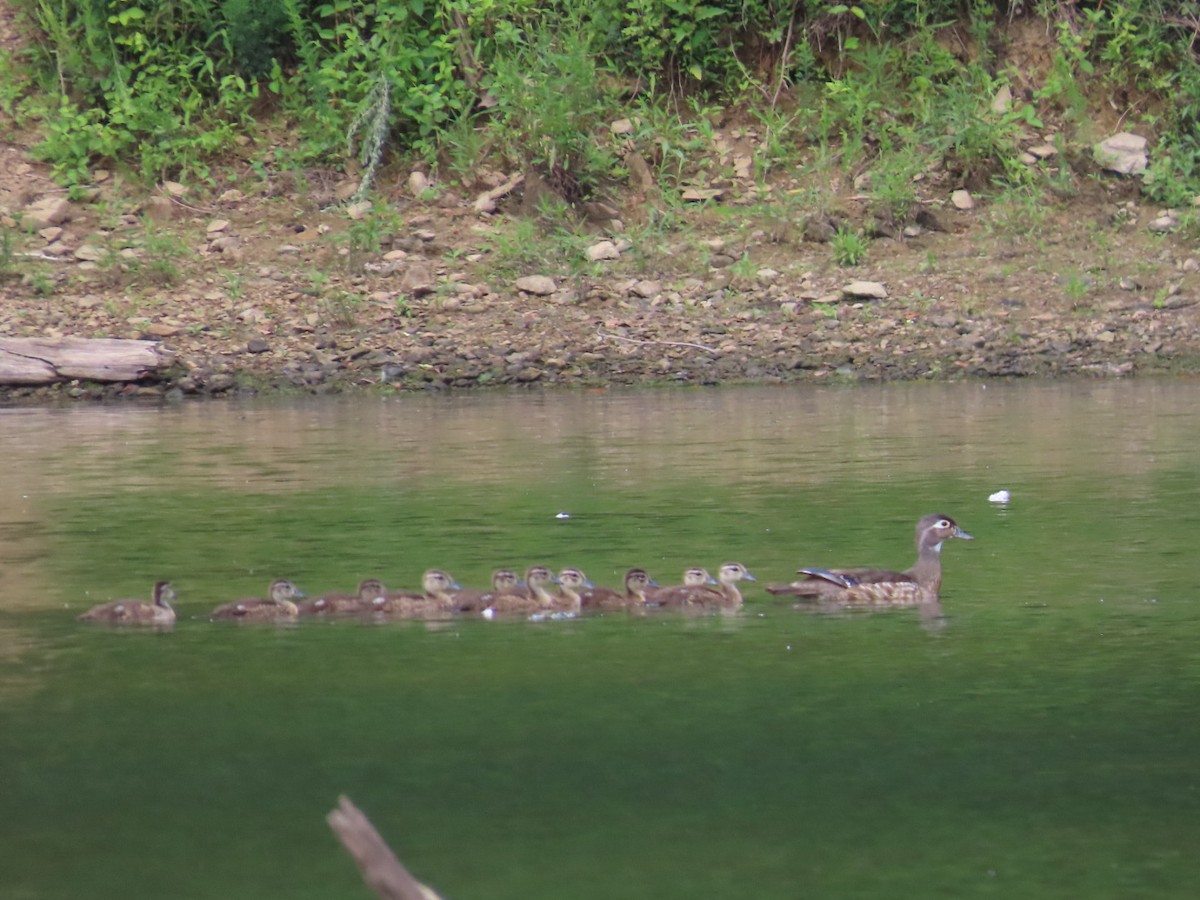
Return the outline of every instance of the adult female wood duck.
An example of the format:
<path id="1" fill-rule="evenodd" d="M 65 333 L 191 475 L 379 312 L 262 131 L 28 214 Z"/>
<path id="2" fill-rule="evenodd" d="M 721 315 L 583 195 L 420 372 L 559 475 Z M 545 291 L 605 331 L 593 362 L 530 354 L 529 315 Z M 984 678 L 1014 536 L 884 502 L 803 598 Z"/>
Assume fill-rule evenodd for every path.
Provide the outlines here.
<path id="1" fill-rule="evenodd" d="M 344 615 L 371 611 L 375 600 L 386 596 L 388 590 L 379 579 L 369 578 L 360 582 L 355 594 L 339 593 L 331 593 L 320 596 L 299 607 L 300 616 L 315 615 Z"/>
<path id="2" fill-rule="evenodd" d="M 460 590 L 460 586 L 451 575 L 440 569 L 429 569 L 424 572 L 422 579 L 422 594 L 417 594 L 406 592 L 389 592 L 384 596 L 373 601 L 372 610 L 377 614 L 411 618 L 431 618 L 448 616 L 455 611 L 454 592 Z"/>
<path id="3" fill-rule="evenodd" d="M 525 575 L 525 590 L 517 589 L 497 595 L 483 612 L 486 617 L 507 614 L 528 614 L 550 611 L 555 600 L 554 595 L 549 591 L 549 586 L 557 583 L 558 578 L 547 566 L 535 565 L 528 568 Z"/>
<path id="4" fill-rule="evenodd" d="M 755 577 L 741 563 L 731 562 L 721 566 L 716 579 L 717 584 L 715 588 L 706 584 L 676 586 L 656 592 L 653 599 L 661 606 L 680 608 L 713 608 L 727 610 L 738 610 L 743 604 L 743 597 L 737 585 L 740 581 L 756 581 Z M 699 576 L 689 569 L 685 577 L 691 572 L 693 581 Z"/>
<path id="5" fill-rule="evenodd" d="M 270 583 L 266 598 L 251 598 L 233 601 L 218 606 L 211 615 L 211 619 L 226 619 L 248 621 L 288 621 L 296 618 L 299 611 L 295 600 L 306 595 L 287 579 L 276 579 Z"/>
<path id="6" fill-rule="evenodd" d="M 648 592 L 658 587 L 657 583 L 652 579 L 644 569 L 636 567 L 628 570 L 623 578 L 624 593 L 601 587 L 592 588 L 582 592 L 581 599 L 582 609 L 589 610 L 639 609 L 646 607 Z"/>
<path id="7" fill-rule="evenodd" d="M 178 598 L 172 583 L 165 581 L 159 581 L 154 584 L 151 602 L 139 600 L 119 600 L 94 606 L 77 618 L 81 621 L 120 624 L 133 624 L 167 626 L 175 623 L 177 615 L 170 604 Z"/>
<path id="8" fill-rule="evenodd" d="M 489 607 L 496 597 L 509 593 L 519 593 L 522 586 L 520 579 L 514 570 L 507 568 L 493 570 L 490 590 L 486 591 L 467 589 L 460 590 L 454 593 L 455 610 L 459 612 L 478 613 Z"/>
<path id="9" fill-rule="evenodd" d="M 805 567 L 797 571 L 805 578 L 786 584 L 770 585 L 765 589 L 773 595 L 799 597 L 807 601 L 836 606 L 887 607 L 908 607 L 938 603 L 942 580 L 941 559 L 940 555 L 943 543 L 950 539 L 974 540 L 972 536 L 961 529 L 953 519 L 943 514 L 932 514 L 921 517 L 916 527 L 917 560 L 912 567 L 902 572 L 873 568 L 827 569 Z"/>

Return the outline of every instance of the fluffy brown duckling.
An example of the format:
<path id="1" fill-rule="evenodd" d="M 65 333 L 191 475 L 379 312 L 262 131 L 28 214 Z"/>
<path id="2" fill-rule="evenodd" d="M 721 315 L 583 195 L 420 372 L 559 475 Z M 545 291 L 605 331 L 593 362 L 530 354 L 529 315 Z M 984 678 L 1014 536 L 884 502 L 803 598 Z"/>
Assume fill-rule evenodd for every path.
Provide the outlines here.
<path id="1" fill-rule="evenodd" d="M 528 568 L 525 575 L 525 590 L 518 588 L 495 596 L 489 605 L 482 612 L 488 618 L 498 615 L 544 613 L 551 610 L 556 598 L 549 590 L 550 585 L 557 583 L 558 579 L 548 567 L 541 565 L 535 565 Z"/>
<path id="2" fill-rule="evenodd" d="M 174 625 L 177 616 L 171 604 L 178 597 L 172 584 L 167 581 L 157 581 L 153 588 L 151 602 L 130 599 L 114 601 L 94 606 L 78 617 L 79 621 L 162 626 Z"/>
<path id="3" fill-rule="evenodd" d="M 429 569 L 424 572 L 422 579 L 422 594 L 406 592 L 389 592 L 384 596 L 373 600 L 372 611 L 378 614 L 406 618 L 432 618 L 448 616 L 456 610 L 455 592 L 461 589 L 453 577 L 441 569 Z"/>
<path id="4" fill-rule="evenodd" d="M 972 536 L 961 529 L 953 519 L 943 514 L 930 514 L 921 518 L 916 527 L 917 562 L 904 572 L 873 568 L 826 569 L 818 568 L 804 568 L 797 570 L 804 578 L 787 584 L 769 585 L 766 589 L 770 594 L 801 598 L 804 602 L 796 607 L 816 604 L 839 607 L 908 607 L 938 604 L 942 577 L 940 553 L 944 542 L 951 539 L 973 540 Z"/>
<path id="5" fill-rule="evenodd" d="M 716 578 L 717 584 L 715 588 L 707 585 L 689 586 L 685 585 L 657 593 L 654 599 L 663 607 L 717 609 L 732 611 L 740 608 L 743 604 L 743 597 L 737 585 L 741 581 L 756 581 L 755 577 L 741 563 L 731 562 L 722 565 Z"/>
<path id="6" fill-rule="evenodd" d="M 298 606 L 294 601 L 305 596 L 291 581 L 284 579 L 276 579 L 270 583 L 266 598 L 250 598 L 228 602 L 217 607 L 210 616 L 211 620 L 221 619 L 245 621 L 287 621 L 295 619 L 298 615 Z"/>
<path id="7" fill-rule="evenodd" d="M 387 589 L 379 579 L 369 578 L 361 581 L 355 593 L 329 593 L 313 599 L 299 607 L 300 616 L 317 615 L 346 615 L 372 611 L 374 600 L 387 596 Z"/>
<path id="8" fill-rule="evenodd" d="M 601 587 L 586 590 L 581 594 L 582 608 L 588 610 L 639 609 L 645 607 L 648 601 L 647 596 L 649 592 L 658 587 L 657 583 L 652 579 L 644 569 L 636 567 L 628 570 L 623 578 L 624 593 Z"/>
<path id="9" fill-rule="evenodd" d="M 594 590 L 595 586 L 580 569 L 568 567 L 561 570 L 558 574 L 558 579 L 559 592 L 557 596 L 552 595 L 552 600 L 547 612 L 571 615 L 577 615 L 582 611 L 583 603 L 583 593 Z"/>
<path id="10" fill-rule="evenodd" d="M 493 570 L 490 590 L 484 591 L 466 589 L 455 592 L 453 596 L 456 604 L 456 611 L 474 613 L 480 612 L 489 607 L 495 598 L 504 594 L 518 592 L 521 586 L 520 579 L 514 570 L 507 568 Z"/>
<path id="11" fill-rule="evenodd" d="M 647 597 L 650 604 L 656 606 L 667 606 L 680 605 L 681 600 L 685 598 L 694 591 L 700 589 L 714 588 L 718 586 L 717 580 L 711 576 L 704 567 L 690 567 L 684 571 L 681 584 L 662 586 L 648 592 Z"/>

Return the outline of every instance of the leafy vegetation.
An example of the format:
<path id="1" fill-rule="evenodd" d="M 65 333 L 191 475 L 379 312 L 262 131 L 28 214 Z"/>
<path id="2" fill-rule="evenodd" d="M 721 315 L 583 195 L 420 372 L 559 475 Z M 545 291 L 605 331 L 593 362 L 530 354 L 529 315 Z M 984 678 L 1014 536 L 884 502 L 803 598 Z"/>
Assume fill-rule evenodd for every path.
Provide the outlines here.
<path id="1" fill-rule="evenodd" d="M 1057 130 L 1091 139 L 1087 109 L 1116 96 L 1124 124 L 1144 126 L 1157 140 L 1145 185 L 1154 200 L 1182 206 L 1200 191 L 1200 70 L 1193 45 L 1200 20 L 1194 2 L 1137 0 L 1091 5 L 944 0 L 886 0 L 860 5 L 811 0 L 582 0 L 232 0 L 162 4 L 148 0 L 19 0 L 37 37 L 21 61 L 0 60 L 0 111 L 41 125 L 39 152 L 65 186 L 79 189 L 98 163 L 123 165 L 148 182 L 172 178 L 214 182 L 222 158 L 254 135 L 263 118 L 281 119 L 298 137 L 283 165 L 357 163 L 363 193 L 389 158 L 415 157 L 465 180 L 484 158 L 538 173 L 567 201 L 585 199 L 625 175 L 627 153 L 637 152 L 666 187 L 685 176 L 690 140 L 702 135 L 712 111 L 744 107 L 762 124 L 763 152 L 754 162 L 757 177 L 815 156 L 875 171 L 878 203 L 901 220 L 913 203 L 905 184 L 930 167 L 941 166 L 975 189 L 1006 188 L 1034 177 L 1019 159 L 1020 139 L 1054 122 Z M 1032 92 L 1018 90 L 1027 74 L 1004 69 L 1004 25 L 1031 16 L 1054 37 L 1052 59 Z M 606 123 L 628 116 L 641 126 L 616 143 Z M 1016 100 L 997 103 L 1008 88 Z"/>

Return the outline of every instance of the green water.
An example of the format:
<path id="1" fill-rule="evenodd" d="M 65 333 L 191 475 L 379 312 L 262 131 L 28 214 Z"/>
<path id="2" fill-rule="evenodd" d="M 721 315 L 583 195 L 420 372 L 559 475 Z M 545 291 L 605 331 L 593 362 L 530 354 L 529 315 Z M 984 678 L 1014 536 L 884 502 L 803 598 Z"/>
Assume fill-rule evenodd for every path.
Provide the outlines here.
<path id="1" fill-rule="evenodd" d="M 314 898 L 370 896 L 323 820 L 342 792 L 361 805 L 413 871 L 452 899 L 549 897 L 1196 897 L 1200 891 L 1196 749 L 1200 744 L 1200 608 L 1192 563 L 1200 524 L 1193 383 L 1143 383 L 536 395 L 139 410 L 0 410 L 0 760 L 0 898 Z M 632 564 L 672 582 L 686 565 L 741 560 L 763 581 L 784 580 L 798 564 L 910 564 L 914 519 L 931 510 L 950 513 L 978 539 L 945 548 L 944 621 L 928 624 L 909 611 L 840 617 L 801 614 L 752 587 L 738 617 L 608 616 L 563 622 L 307 623 L 291 628 L 219 627 L 204 615 L 222 599 L 259 593 L 274 576 L 289 576 L 310 592 L 350 587 L 368 574 L 408 588 L 433 564 L 476 586 L 498 565 L 575 565 L 610 586 Z M 72 617 L 92 602 L 143 594 L 162 576 L 180 588 L 180 623 L 166 634 L 81 628 Z M 999 487 L 1014 493 L 1004 507 L 986 500 Z"/>

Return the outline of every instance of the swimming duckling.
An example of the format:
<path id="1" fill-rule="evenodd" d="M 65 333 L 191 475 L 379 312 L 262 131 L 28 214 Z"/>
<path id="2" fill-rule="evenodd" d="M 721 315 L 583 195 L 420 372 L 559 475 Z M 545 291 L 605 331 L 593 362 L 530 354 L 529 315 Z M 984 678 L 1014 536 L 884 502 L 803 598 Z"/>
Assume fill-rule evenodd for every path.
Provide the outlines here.
<path id="1" fill-rule="evenodd" d="M 381 615 L 388 615 L 406 618 L 431 618 L 448 616 L 455 611 L 456 603 L 453 592 L 460 590 L 460 585 L 445 571 L 438 569 L 429 569 L 422 575 L 422 594 L 406 592 L 388 592 L 385 596 L 374 599 L 371 611 Z"/>
<path id="2" fill-rule="evenodd" d="M 577 615 L 582 611 L 583 601 L 582 592 L 594 590 L 595 586 L 584 574 L 581 570 L 574 568 L 563 568 L 558 574 L 559 594 L 552 597 L 551 603 L 547 611 L 572 615 Z"/>
<path id="3" fill-rule="evenodd" d="M 643 608 L 647 605 L 648 592 L 658 587 L 657 583 L 652 579 L 644 569 L 635 567 L 627 570 L 623 581 L 625 589 L 624 593 L 601 587 L 584 591 L 581 598 L 583 610 L 599 610 L 628 609 Z"/>
<path id="4" fill-rule="evenodd" d="M 175 624 L 176 614 L 170 603 L 178 598 L 172 583 L 165 581 L 157 581 L 154 586 L 152 594 L 152 602 L 137 600 L 119 600 L 94 606 L 77 618 L 81 621 L 92 622 L 104 622 L 116 624 L 138 624 L 164 626 Z"/>
<path id="5" fill-rule="evenodd" d="M 379 579 L 369 578 L 360 582 L 355 594 L 331 593 L 318 597 L 299 607 L 300 616 L 327 614 L 328 615 L 349 614 L 371 611 L 374 600 L 386 596 L 387 589 Z"/>
<path id="6" fill-rule="evenodd" d="M 519 588 L 497 595 L 483 612 L 487 618 L 500 614 L 527 614 L 550 611 L 554 602 L 554 595 L 549 592 L 548 585 L 557 583 L 558 579 L 548 567 L 541 565 L 534 565 L 527 570 L 524 581 L 526 586 L 523 591 Z"/>
<path id="7" fill-rule="evenodd" d="M 247 621 L 288 621 L 296 618 L 299 611 L 294 600 L 306 596 L 293 583 L 285 579 L 275 579 L 269 586 L 267 598 L 252 598 L 228 602 L 217 607 L 210 616 L 211 619 L 229 619 Z"/>
<path id="8" fill-rule="evenodd" d="M 647 593 L 647 598 L 650 604 L 656 606 L 676 606 L 694 590 L 718 586 L 717 580 L 711 576 L 704 567 L 690 567 L 683 572 L 682 584 L 662 586 Z"/>
<path id="9" fill-rule="evenodd" d="M 721 566 L 717 578 L 717 589 L 706 585 L 693 587 L 685 586 L 656 596 L 660 606 L 717 609 L 730 611 L 738 609 L 743 605 L 743 598 L 737 586 L 738 581 L 756 581 L 755 577 L 741 563 L 731 562 Z"/>
<path id="10" fill-rule="evenodd" d="M 901 607 L 924 606 L 938 603 L 942 578 L 940 554 L 944 540 L 952 539 L 974 540 L 972 536 L 961 529 L 953 519 L 942 514 L 932 514 L 921 517 L 916 527 L 917 562 L 904 572 L 872 568 L 832 569 L 804 568 L 797 570 L 805 578 L 786 584 L 770 585 L 765 589 L 771 594 L 801 598 L 807 602 L 796 607 L 810 606 L 814 603 L 843 607 Z"/>
<path id="11" fill-rule="evenodd" d="M 493 571 L 490 590 L 484 591 L 465 589 L 457 591 L 453 594 L 456 610 L 460 612 L 480 612 L 488 607 L 496 597 L 508 593 L 518 592 L 522 584 L 514 569 L 502 568 Z"/>

